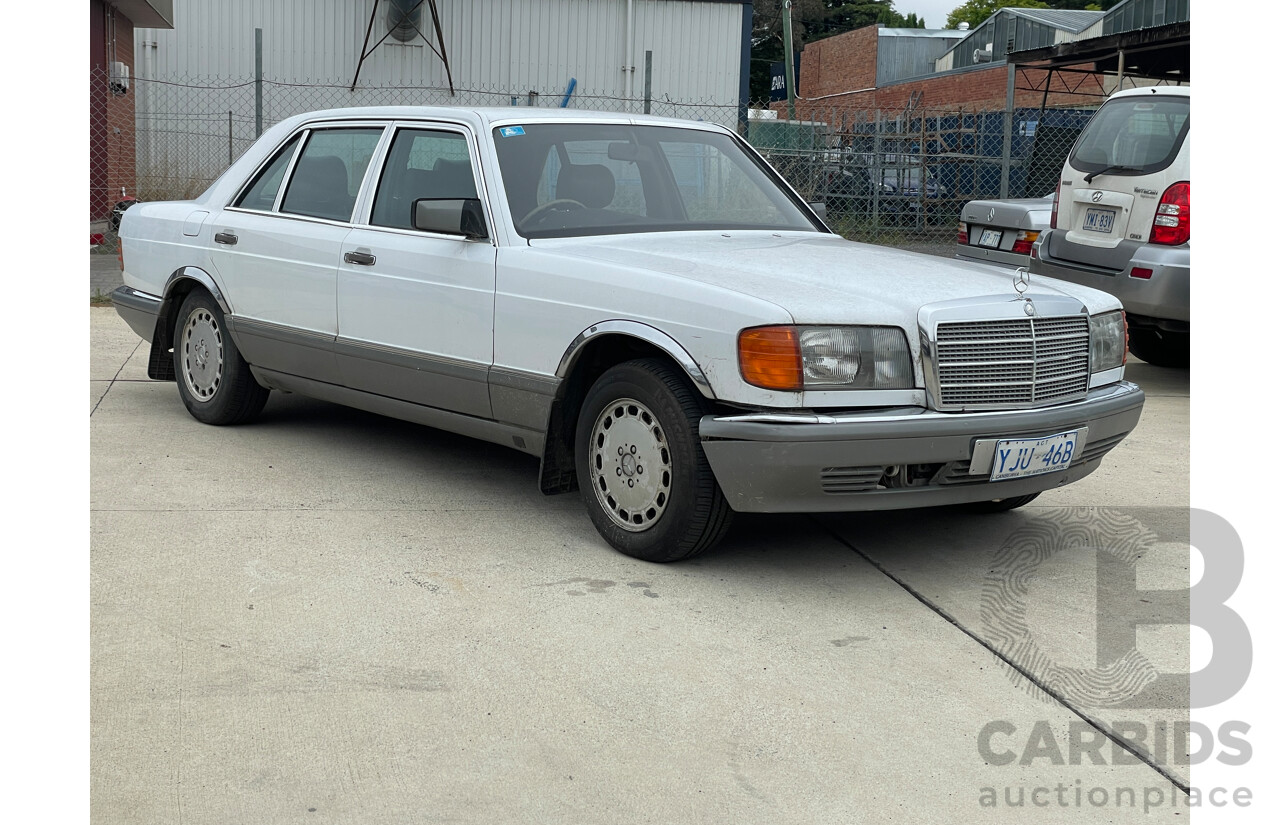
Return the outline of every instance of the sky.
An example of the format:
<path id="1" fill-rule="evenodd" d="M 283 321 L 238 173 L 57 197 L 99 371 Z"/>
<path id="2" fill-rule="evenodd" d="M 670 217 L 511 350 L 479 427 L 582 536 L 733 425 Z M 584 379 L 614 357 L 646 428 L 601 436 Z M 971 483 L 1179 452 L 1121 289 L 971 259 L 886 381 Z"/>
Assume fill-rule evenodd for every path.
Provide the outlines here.
<path id="1" fill-rule="evenodd" d="M 944 28 L 946 18 L 952 10 L 963 4 L 964 0 L 894 0 L 894 8 L 904 16 L 914 12 L 919 17 L 923 18 L 927 28 L 934 29 Z"/>

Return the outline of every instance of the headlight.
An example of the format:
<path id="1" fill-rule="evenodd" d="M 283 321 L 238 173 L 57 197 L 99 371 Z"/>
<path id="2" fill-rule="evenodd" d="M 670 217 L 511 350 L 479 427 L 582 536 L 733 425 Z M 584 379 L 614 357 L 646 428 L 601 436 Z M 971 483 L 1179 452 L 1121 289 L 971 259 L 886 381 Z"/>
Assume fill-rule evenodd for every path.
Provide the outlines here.
<path id="1" fill-rule="evenodd" d="M 1123 366 L 1126 360 L 1127 328 L 1123 311 L 1116 311 L 1090 317 L 1090 370 L 1095 373 Z"/>
<path id="2" fill-rule="evenodd" d="M 739 361 L 744 380 L 753 385 L 768 389 L 791 391 L 832 389 L 893 389 L 912 388 L 914 381 L 910 352 L 904 331 L 894 327 L 866 327 L 772 326 L 743 330 L 739 336 Z"/>

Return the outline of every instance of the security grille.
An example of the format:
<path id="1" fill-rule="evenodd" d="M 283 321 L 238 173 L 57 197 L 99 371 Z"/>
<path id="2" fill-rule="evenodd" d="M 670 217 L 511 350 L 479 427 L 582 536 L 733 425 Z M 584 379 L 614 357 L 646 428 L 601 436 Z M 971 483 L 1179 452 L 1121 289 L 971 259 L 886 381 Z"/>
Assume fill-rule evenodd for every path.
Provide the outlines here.
<path id="1" fill-rule="evenodd" d="M 937 327 L 935 368 L 939 393 L 939 409 L 1012 408 L 1060 403 L 1082 397 L 1087 393 L 1089 376 L 1089 321 L 1085 315 L 1063 317 L 943 323 Z"/>

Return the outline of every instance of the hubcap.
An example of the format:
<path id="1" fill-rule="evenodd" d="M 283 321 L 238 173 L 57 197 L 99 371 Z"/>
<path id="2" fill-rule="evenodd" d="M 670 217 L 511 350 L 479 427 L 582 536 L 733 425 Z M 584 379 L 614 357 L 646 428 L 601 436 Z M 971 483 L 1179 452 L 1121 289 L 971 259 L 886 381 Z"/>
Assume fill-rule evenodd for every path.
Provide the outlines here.
<path id="1" fill-rule="evenodd" d="M 180 343 L 183 380 L 191 394 L 200 401 L 208 401 L 215 395 L 220 384 L 223 366 L 223 351 L 222 332 L 216 319 L 211 312 L 203 308 L 198 308 L 190 314 L 184 327 Z"/>
<path id="2" fill-rule="evenodd" d="M 672 471 L 670 449 L 658 420 L 648 408 L 634 399 L 621 399 L 614 402 L 599 415 L 592 429 L 589 460 L 592 486 L 601 506 L 615 524 L 631 532 L 639 532 L 649 529 L 660 519 L 669 501 Z"/>

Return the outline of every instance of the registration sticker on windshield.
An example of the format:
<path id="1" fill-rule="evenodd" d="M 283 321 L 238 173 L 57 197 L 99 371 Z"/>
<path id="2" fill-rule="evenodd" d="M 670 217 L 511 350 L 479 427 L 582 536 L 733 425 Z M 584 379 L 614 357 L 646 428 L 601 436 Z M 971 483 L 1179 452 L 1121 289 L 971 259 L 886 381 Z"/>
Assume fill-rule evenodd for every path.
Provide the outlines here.
<path id="1" fill-rule="evenodd" d="M 522 126 L 510 126 L 508 127 L 501 127 L 499 130 L 500 135 L 505 138 L 506 137 L 519 136 L 526 134 Z"/>

